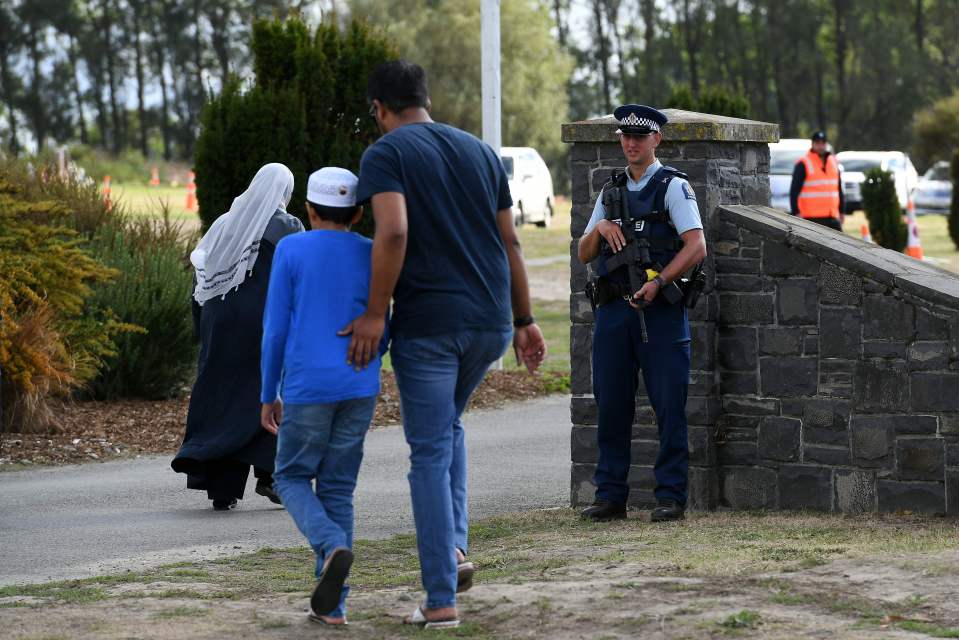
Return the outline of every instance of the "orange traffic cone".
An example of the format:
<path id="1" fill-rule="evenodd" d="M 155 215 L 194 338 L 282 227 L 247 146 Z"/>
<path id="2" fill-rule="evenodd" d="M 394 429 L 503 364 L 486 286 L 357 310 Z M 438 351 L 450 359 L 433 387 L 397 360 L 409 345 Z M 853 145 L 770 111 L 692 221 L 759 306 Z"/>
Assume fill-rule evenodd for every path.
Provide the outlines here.
<path id="1" fill-rule="evenodd" d="M 195 178 L 195 173 L 189 170 L 188 175 L 187 191 L 186 200 L 186 210 L 195 211 L 197 207 L 196 189 Z"/>
<path id="2" fill-rule="evenodd" d="M 153 166 L 151 172 L 150 186 L 156 187 L 160 185 L 159 172 L 158 167 Z"/>
<path id="3" fill-rule="evenodd" d="M 861 224 L 861 237 L 864 242 L 872 243 L 873 241 L 869 228 L 868 224 Z"/>
<path id="4" fill-rule="evenodd" d="M 919 230 L 916 218 L 914 200 L 910 197 L 907 204 L 908 240 L 906 250 L 906 254 L 916 259 L 920 260 L 924 260 L 923 252 L 919 236 Z"/>
<path id="5" fill-rule="evenodd" d="M 103 179 L 102 189 L 103 197 L 103 201 L 105 206 L 108 211 L 112 210 L 111 189 L 111 178 L 109 175 L 105 175 Z"/>

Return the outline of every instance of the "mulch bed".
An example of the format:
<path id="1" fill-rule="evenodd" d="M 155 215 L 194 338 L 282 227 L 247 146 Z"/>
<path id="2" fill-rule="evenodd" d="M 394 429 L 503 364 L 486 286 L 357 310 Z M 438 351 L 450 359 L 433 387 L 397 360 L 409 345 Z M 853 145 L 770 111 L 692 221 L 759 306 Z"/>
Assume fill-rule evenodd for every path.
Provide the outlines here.
<path id="1" fill-rule="evenodd" d="M 107 402 L 77 402 L 65 405 L 58 414 L 58 429 L 50 433 L 14 433 L 0 434 L 0 469 L 10 466 L 64 464 L 99 461 L 153 454 L 172 454 L 177 450 L 183 437 L 189 396 L 161 401 L 127 400 Z M 518 371 L 490 371 L 471 399 L 469 409 L 489 409 L 511 402 L 562 391 L 569 379 L 558 374 L 550 373 L 534 376 Z M 392 372 L 383 372 L 379 399 L 373 425 L 383 426 L 401 423 L 399 397 Z"/>

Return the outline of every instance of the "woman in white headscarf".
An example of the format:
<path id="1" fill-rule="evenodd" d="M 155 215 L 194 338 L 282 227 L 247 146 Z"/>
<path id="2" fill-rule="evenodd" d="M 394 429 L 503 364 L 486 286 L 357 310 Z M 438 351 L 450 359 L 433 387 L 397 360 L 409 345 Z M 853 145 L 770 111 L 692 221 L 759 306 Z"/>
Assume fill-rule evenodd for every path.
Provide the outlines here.
<path id="1" fill-rule="evenodd" d="M 194 322 L 201 343 L 196 381 L 191 395 L 185 439 L 171 466 L 175 471 L 188 474 L 187 487 L 207 491 L 215 510 L 230 510 L 242 499 L 251 466 L 257 479 L 256 492 L 279 504 L 273 489 L 272 475 L 277 438 L 260 427 L 260 350 L 263 312 L 275 246 L 284 235 L 304 230 L 300 220 L 286 212 L 293 190 L 293 173 L 283 164 L 273 163 L 261 167 L 245 192 L 235 199 L 229 211 L 217 218 L 191 254 L 196 283 L 193 298 Z"/>

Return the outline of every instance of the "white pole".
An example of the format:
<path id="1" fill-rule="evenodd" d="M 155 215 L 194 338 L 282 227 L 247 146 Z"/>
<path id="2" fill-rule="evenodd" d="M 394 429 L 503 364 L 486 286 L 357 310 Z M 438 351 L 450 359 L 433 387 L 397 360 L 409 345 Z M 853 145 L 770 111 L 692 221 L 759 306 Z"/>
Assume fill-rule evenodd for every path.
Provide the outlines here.
<path id="1" fill-rule="evenodd" d="M 500 24 L 500 0 L 481 0 L 481 70 L 482 138 L 498 155 L 502 146 L 501 125 Z M 497 370 L 503 369 L 503 358 L 500 358 L 490 367 Z"/>
<path id="2" fill-rule="evenodd" d="M 500 26 L 500 0 L 481 0 L 481 54 L 482 76 L 482 139 L 498 153 L 502 145 L 501 130 L 501 99 Z"/>

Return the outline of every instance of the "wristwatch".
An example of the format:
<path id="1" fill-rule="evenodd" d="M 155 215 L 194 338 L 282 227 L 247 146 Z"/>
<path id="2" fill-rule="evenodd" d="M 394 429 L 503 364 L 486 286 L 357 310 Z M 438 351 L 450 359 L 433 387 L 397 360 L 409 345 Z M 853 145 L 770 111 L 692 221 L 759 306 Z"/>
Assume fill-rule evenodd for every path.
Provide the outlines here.
<path id="1" fill-rule="evenodd" d="M 652 281 L 656 283 L 658 285 L 659 289 L 663 289 L 666 285 L 666 283 L 663 278 L 659 275 L 656 275 L 653 279 Z"/>
<path id="2" fill-rule="evenodd" d="M 519 328 L 531 325 L 535 322 L 534 318 L 530 314 L 525 316 L 519 316 L 513 319 L 513 327 Z"/>

